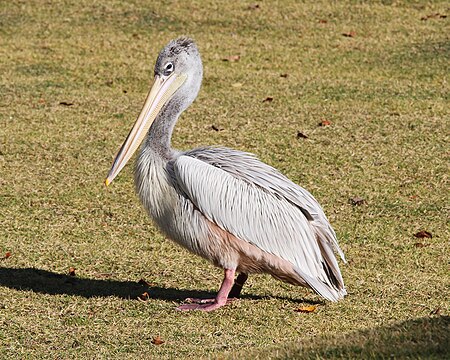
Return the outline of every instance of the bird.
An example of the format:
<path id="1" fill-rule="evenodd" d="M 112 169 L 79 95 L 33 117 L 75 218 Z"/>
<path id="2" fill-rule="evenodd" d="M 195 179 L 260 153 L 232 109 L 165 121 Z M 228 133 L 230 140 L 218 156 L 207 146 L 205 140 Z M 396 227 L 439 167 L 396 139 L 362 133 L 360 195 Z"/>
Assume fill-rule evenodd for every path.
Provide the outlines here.
<path id="1" fill-rule="evenodd" d="M 327 300 L 335 302 L 347 295 L 335 252 L 346 262 L 335 233 L 317 200 L 306 190 L 290 180 L 273 167 L 259 160 L 254 154 L 219 146 L 207 146 L 185 151 L 176 150 L 171 147 L 172 132 L 182 112 L 192 104 L 199 93 L 203 77 L 203 65 L 197 45 L 191 38 L 183 36 L 170 41 L 159 53 L 154 69 L 154 81 L 136 121 L 117 154 L 105 181 L 106 186 L 110 185 L 141 144 L 135 167 L 134 177 L 136 193 L 151 218 L 164 235 L 189 251 L 206 259 L 224 271 L 224 277 L 216 296 L 211 299 L 188 299 L 176 308 L 183 311 L 194 310 L 210 311 L 218 309 L 239 297 L 243 286 L 250 273 L 267 273 L 284 282 L 309 288 Z"/>

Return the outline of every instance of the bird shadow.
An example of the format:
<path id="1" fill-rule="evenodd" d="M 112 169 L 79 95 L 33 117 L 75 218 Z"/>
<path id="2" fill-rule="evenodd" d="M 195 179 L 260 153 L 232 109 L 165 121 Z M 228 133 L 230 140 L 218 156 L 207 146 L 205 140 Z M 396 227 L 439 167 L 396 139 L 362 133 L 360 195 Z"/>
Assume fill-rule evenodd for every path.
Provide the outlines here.
<path id="1" fill-rule="evenodd" d="M 202 291 L 187 289 L 179 289 L 168 287 L 154 286 L 143 281 L 127 281 L 107 279 L 96 279 L 82 278 L 35 268 L 10 268 L 0 267 L 0 286 L 2 286 L 22 291 L 32 291 L 38 293 L 53 295 L 70 295 L 79 296 L 87 298 L 98 297 L 108 297 L 112 296 L 129 300 L 136 300 L 146 291 L 149 298 L 154 299 L 179 302 L 189 298 L 214 298 L 217 293 L 209 291 Z M 244 294 L 239 297 L 243 299 L 258 300 L 272 298 L 287 300 L 297 303 L 305 303 L 317 304 L 323 302 L 306 299 L 296 299 L 278 296 L 263 296 L 251 294 Z"/>

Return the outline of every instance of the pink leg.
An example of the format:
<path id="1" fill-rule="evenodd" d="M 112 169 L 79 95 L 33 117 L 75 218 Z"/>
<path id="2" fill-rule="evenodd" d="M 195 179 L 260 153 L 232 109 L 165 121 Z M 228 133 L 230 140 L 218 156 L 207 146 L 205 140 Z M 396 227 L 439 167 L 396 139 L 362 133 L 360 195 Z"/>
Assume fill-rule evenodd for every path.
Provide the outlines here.
<path id="1" fill-rule="evenodd" d="M 177 310 L 186 311 L 190 310 L 194 310 L 211 311 L 219 308 L 227 304 L 228 296 L 234 282 L 235 269 L 224 269 L 224 278 L 220 288 L 214 300 L 206 299 L 203 301 L 206 303 L 197 304 L 199 303 L 189 304 L 185 304 L 178 307 Z"/>

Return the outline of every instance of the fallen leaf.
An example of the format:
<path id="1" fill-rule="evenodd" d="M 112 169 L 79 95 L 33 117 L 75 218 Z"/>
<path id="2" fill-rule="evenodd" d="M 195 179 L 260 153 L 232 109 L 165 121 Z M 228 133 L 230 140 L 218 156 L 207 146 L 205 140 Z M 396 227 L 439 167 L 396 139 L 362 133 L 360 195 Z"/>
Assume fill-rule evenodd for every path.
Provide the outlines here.
<path id="1" fill-rule="evenodd" d="M 359 197 L 355 196 L 357 197 L 350 198 L 349 201 L 353 206 L 359 206 L 365 204 L 366 202 L 363 198 Z"/>
<path id="2" fill-rule="evenodd" d="M 58 104 L 65 106 L 70 106 L 74 105 L 74 103 L 63 101 Z"/>
<path id="3" fill-rule="evenodd" d="M 297 132 L 297 137 L 296 135 L 297 139 L 303 138 L 306 139 L 309 137 L 301 132 Z"/>
<path id="4" fill-rule="evenodd" d="M 331 124 L 332 123 L 328 120 L 322 120 L 319 124 L 319 126 L 330 126 Z"/>
<path id="5" fill-rule="evenodd" d="M 310 305 L 308 306 L 304 306 L 297 308 L 299 309 L 294 310 L 295 312 L 308 313 L 314 312 L 317 308 L 318 307 L 314 305 Z"/>
<path id="6" fill-rule="evenodd" d="M 319 21 L 318 22 L 322 24 L 324 24 L 328 23 L 328 21 L 324 19 L 319 19 Z"/>
<path id="7" fill-rule="evenodd" d="M 423 21 L 425 21 L 432 18 L 446 18 L 447 16 L 448 15 L 444 15 L 439 13 L 436 13 L 428 15 L 421 17 L 422 22 Z"/>
<path id="8" fill-rule="evenodd" d="M 430 312 L 430 315 L 440 315 L 441 311 L 441 307 L 439 307 L 434 310 Z"/>
<path id="9" fill-rule="evenodd" d="M 233 55 L 222 59 L 223 61 L 232 62 L 236 62 L 240 60 L 240 56 L 238 55 Z"/>
<path id="10" fill-rule="evenodd" d="M 4 260 L 9 259 L 7 258 L 11 257 L 11 252 L 9 251 L 7 251 L 4 256 L 3 259 Z"/>
<path id="11" fill-rule="evenodd" d="M 267 97 L 262 101 L 265 102 L 272 102 L 273 101 L 273 97 Z"/>
<path id="12" fill-rule="evenodd" d="M 425 247 L 430 245 L 431 244 L 426 244 L 419 242 L 418 242 L 414 244 L 415 247 L 420 248 Z"/>
<path id="13" fill-rule="evenodd" d="M 144 302 L 150 299 L 150 294 L 149 296 L 148 292 L 144 292 L 144 293 L 140 295 L 136 298 L 139 298 L 137 299 Z"/>
<path id="14" fill-rule="evenodd" d="M 432 234 L 430 232 L 423 230 L 421 231 L 420 231 L 413 235 L 417 238 L 432 238 Z"/>
<path id="15" fill-rule="evenodd" d="M 347 37 L 354 37 L 356 36 L 356 32 L 352 31 L 344 33 L 342 33 L 342 36 Z"/>
<path id="16" fill-rule="evenodd" d="M 287 73 L 284 73 L 280 74 L 280 77 L 285 78 L 289 77 L 288 76 L 288 74 Z"/>
<path id="17" fill-rule="evenodd" d="M 163 341 L 162 339 L 159 335 L 155 337 L 151 340 L 152 345 L 153 344 L 156 345 L 160 345 L 164 343 L 164 339 Z"/>
<path id="18" fill-rule="evenodd" d="M 258 4 L 253 4 L 247 7 L 249 8 L 247 9 L 251 10 L 255 10 L 260 8 L 260 5 Z"/>
<path id="19" fill-rule="evenodd" d="M 75 270 L 77 270 L 73 267 L 70 267 L 69 270 L 69 276 L 76 276 Z"/>

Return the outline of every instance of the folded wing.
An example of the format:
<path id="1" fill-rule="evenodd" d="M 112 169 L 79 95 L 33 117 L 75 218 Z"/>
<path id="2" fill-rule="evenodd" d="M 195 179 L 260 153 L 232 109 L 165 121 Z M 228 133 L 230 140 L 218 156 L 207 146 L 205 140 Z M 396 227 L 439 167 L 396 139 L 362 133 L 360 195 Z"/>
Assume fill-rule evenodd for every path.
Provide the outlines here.
<path id="1" fill-rule="evenodd" d="M 346 294 L 340 270 L 333 252 L 333 248 L 343 257 L 334 233 L 320 206 L 311 194 L 289 180 L 275 169 L 263 163 L 250 154 L 224 148 L 203 148 L 191 151 L 178 157 L 174 163 L 174 173 L 178 185 L 194 204 L 208 219 L 235 236 L 256 246 L 262 250 L 282 258 L 290 262 L 296 271 L 311 287 L 327 299 L 334 301 Z"/>

